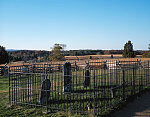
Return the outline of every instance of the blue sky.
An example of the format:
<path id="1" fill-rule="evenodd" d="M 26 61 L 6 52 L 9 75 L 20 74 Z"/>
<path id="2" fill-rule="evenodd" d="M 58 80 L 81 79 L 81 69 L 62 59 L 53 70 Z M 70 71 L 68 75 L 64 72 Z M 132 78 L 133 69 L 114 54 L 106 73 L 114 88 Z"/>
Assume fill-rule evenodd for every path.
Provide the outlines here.
<path id="1" fill-rule="evenodd" d="M 150 41 L 150 0 L 0 0 L 0 44 L 8 49 L 20 49 L 43 50 L 49 50 L 56 43 L 65 44 L 67 45 L 66 49 L 123 49 L 124 44 L 129 40 L 131 40 L 134 46 L 134 50 L 146 50 Z"/>

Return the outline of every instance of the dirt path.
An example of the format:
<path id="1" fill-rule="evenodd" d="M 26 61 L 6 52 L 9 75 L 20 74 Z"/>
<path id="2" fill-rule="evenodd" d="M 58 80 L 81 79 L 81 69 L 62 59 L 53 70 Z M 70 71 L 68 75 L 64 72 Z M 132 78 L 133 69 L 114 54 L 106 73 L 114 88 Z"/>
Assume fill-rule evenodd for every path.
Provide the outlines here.
<path id="1" fill-rule="evenodd" d="M 150 117 L 150 91 L 147 92 L 137 99 L 132 102 L 131 102 L 125 107 L 121 110 L 118 111 L 113 114 L 112 113 L 112 117 Z"/>

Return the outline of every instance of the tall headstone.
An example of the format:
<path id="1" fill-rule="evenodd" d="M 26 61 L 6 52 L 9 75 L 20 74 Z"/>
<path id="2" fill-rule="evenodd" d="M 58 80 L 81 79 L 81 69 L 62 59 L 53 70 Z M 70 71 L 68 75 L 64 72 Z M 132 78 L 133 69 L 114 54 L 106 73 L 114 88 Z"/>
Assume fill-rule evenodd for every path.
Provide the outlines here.
<path id="1" fill-rule="evenodd" d="M 90 85 L 90 74 L 89 70 L 86 70 L 85 72 L 84 83 L 84 87 L 89 87 Z"/>
<path id="2" fill-rule="evenodd" d="M 51 84 L 49 79 L 45 79 L 42 83 L 41 93 L 40 94 L 40 98 L 39 102 L 42 104 L 46 104 L 47 103 L 50 96 L 50 90 Z"/>
<path id="3" fill-rule="evenodd" d="M 64 65 L 64 92 L 68 92 L 72 91 L 72 70 L 70 62 L 66 62 Z"/>

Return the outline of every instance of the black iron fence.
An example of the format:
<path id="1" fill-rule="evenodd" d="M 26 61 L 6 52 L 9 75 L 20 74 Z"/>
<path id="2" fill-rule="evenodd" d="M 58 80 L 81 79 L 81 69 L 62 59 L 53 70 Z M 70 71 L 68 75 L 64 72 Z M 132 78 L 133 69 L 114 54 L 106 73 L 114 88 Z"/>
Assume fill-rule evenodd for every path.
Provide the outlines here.
<path id="1" fill-rule="evenodd" d="M 11 105 L 16 104 L 25 104 L 35 106 L 40 106 L 46 108 L 46 111 L 67 111 L 84 114 L 102 115 L 108 110 L 114 106 L 122 101 L 124 101 L 129 97 L 135 94 L 140 92 L 149 86 L 150 82 L 150 78 L 149 74 L 150 70 L 149 61 L 142 61 L 144 62 L 138 61 L 98 61 L 92 62 L 90 61 L 84 64 L 80 64 L 76 62 L 73 63 L 67 62 L 64 64 L 37 64 L 17 66 L 13 66 L 9 67 L 9 102 Z"/>

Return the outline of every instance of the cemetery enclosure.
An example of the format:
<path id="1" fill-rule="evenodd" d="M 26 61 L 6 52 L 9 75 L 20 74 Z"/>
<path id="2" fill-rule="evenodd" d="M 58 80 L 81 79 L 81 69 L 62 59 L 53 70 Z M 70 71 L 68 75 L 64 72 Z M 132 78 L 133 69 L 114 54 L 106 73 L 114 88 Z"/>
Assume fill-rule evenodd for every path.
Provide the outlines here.
<path id="1" fill-rule="evenodd" d="M 126 100 L 129 97 L 143 90 L 148 87 L 150 83 L 149 68 L 149 61 L 102 61 L 90 62 L 90 61 L 84 64 L 80 64 L 76 62 L 72 63 L 67 62 L 64 64 L 38 64 L 18 66 L 13 66 L 9 67 L 9 102 L 11 105 L 16 104 L 25 104 L 35 106 L 40 106 L 46 108 L 47 111 L 59 111 L 57 110 L 66 111 L 77 112 L 85 114 L 91 113 L 95 115 L 97 114 L 101 115 L 110 108 L 119 103 Z"/>

